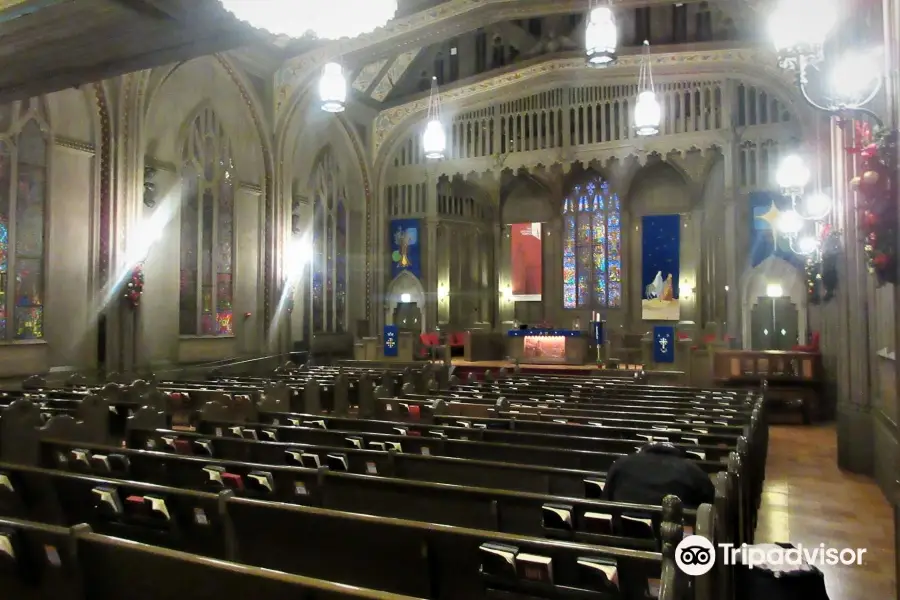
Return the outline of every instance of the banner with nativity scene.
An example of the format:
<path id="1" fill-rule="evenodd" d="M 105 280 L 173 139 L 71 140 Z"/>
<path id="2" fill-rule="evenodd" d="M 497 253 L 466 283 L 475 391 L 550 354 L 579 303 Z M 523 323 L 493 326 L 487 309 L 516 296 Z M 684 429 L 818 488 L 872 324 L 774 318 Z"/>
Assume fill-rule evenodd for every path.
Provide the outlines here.
<path id="1" fill-rule="evenodd" d="M 642 309 L 642 319 L 650 321 L 680 321 L 679 291 L 678 287 L 680 262 L 680 214 L 672 215 L 651 215 L 642 217 L 642 282 L 643 286 Z"/>

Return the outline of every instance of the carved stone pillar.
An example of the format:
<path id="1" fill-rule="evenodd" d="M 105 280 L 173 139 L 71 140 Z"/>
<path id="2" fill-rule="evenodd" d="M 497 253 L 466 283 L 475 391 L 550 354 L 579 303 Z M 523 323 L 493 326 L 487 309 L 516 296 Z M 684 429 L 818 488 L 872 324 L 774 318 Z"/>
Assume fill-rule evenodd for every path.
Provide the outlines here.
<path id="1" fill-rule="evenodd" d="M 742 328 L 740 274 L 745 261 L 739 258 L 737 235 L 732 234 L 725 237 L 725 255 L 724 259 L 725 279 L 727 287 L 725 305 L 726 334 L 734 337 L 744 343 L 741 337 Z M 738 218 L 738 199 L 740 195 L 738 191 L 737 160 L 739 153 L 737 138 L 731 140 L 724 149 L 724 191 L 723 195 L 724 211 L 724 232 L 737 232 L 739 227 Z"/>
<path id="2" fill-rule="evenodd" d="M 430 216 L 425 219 L 427 260 L 425 272 L 425 320 L 426 330 L 434 330 L 438 323 L 438 298 L 437 294 L 438 276 L 438 255 L 437 232 L 438 222 L 437 218 Z"/>
<path id="3" fill-rule="evenodd" d="M 836 344 L 839 390 L 837 411 L 838 429 L 838 463 L 841 468 L 860 473 L 871 473 L 873 466 L 873 444 L 869 374 L 869 358 L 868 305 L 866 296 L 867 282 L 863 251 L 857 234 L 859 230 L 854 194 L 848 192 L 847 183 L 852 176 L 852 163 L 844 148 L 853 142 L 845 139 L 845 133 L 852 135 L 851 131 L 842 130 L 835 118 L 832 122 L 832 166 L 833 188 L 836 192 L 838 218 L 845 236 L 845 245 L 841 254 L 839 270 L 843 284 L 838 286 L 837 297 L 842 343 Z"/>

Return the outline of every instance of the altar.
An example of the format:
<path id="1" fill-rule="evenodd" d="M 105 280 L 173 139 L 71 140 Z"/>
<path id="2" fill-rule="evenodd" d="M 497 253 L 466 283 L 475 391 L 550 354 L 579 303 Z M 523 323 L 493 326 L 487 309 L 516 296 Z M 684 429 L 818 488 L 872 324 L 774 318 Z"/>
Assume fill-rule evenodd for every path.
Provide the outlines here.
<path id="1" fill-rule="evenodd" d="M 517 361 L 522 364 L 558 364 L 585 365 L 590 337 L 589 332 L 576 330 L 538 329 L 516 329 L 508 331 L 507 352 L 511 360 Z"/>

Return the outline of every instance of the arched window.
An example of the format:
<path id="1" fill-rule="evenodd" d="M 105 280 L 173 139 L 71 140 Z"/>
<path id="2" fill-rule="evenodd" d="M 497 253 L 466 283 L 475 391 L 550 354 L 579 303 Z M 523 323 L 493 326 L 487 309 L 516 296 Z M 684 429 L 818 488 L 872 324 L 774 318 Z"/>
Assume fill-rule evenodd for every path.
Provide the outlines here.
<path id="1" fill-rule="evenodd" d="M 226 336 L 233 335 L 233 303 L 234 201 L 235 174 L 230 143 L 217 116 L 212 109 L 207 108 L 201 111 L 191 124 L 183 150 L 183 182 L 181 211 L 180 310 L 180 335 Z"/>
<path id="2" fill-rule="evenodd" d="M 347 327 L 347 309 L 346 305 L 348 260 L 348 217 L 345 204 L 346 192 L 339 168 L 330 150 L 325 150 L 314 171 L 314 181 L 315 185 L 313 231 L 314 261 L 312 271 L 312 288 L 313 292 L 312 313 L 313 332 L 345 332 Z"/>
<path id="3" fill-rule="evenodd" d="M 564 237 L 563 242 L 563 292 L 565 308 L 612 308 L 621 306 L 622 285 L 621 276 L 621 248 L 620 203 L 618 196 L 610 191 L 608 183 L 599 178 L 594 178 L 587 183 L 574 186 L 563 202 Z"/>
<path id="4" fill-rule="evenodd" d="M 39 122 L 44 122 L 37 101 L 23 101 L 0 107 L 0 340 L 43 338 L 44 263 L 45 259 L 44 222 L 47 182 L 47 141 Z"/>

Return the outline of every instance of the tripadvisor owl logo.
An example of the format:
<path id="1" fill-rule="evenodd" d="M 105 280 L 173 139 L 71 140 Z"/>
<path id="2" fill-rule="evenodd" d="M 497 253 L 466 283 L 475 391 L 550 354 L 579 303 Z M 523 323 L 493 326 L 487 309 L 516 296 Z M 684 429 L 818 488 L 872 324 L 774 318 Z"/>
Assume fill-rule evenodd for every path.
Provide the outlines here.
<path id="1" fill-rule="evenodd" d="M 714 545 L 705 536 L 691 535 L 684 538 L 676 548 L 675 557 L 676 564 L 681 571 L 690 576 L 701 576 L 706 574 L 714 567 L 716 552 Z"/>
<path id="2" fill-rule="evenodd" d="M 681 571 L 687 575 L 697 577 L 709 573 L 715 565 L 717 554 L 717 547 L 722 550 L 721 557 L 725 566 L 742 565 L 751 569 L 758 567 L 771 568 L 789 567 L 803 569 L 812 566 L 863 565 L 867 550 L 863 548 L 831 548 L 821 544 L 811 547 L 771 544 L 762 544 L 751 546 L 744 544 L 736 547 L 731 544 L 719 544 L 715 547 L 712 542 L 703 536 L 691 535 L 684 538 L 676 547 L 675 558 L 676 564 Z"/>

